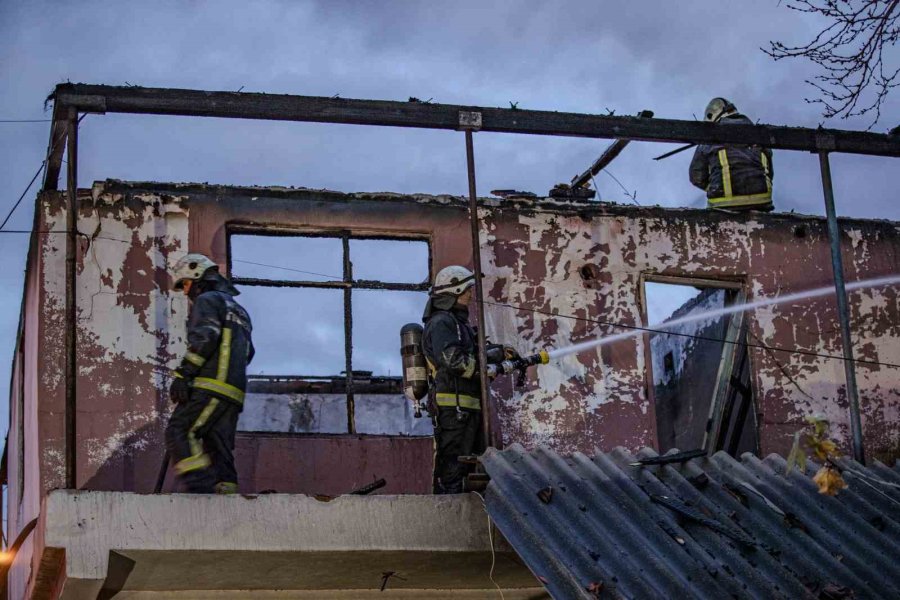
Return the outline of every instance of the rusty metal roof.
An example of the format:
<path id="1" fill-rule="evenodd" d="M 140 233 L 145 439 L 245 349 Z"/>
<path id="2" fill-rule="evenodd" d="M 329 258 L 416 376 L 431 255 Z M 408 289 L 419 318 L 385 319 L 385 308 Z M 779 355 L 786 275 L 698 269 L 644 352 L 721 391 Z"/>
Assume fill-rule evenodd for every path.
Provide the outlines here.
<path id="1" fill-rule="evenodd" d="M 834 497 L 820 495 L 810 477 L 815 467 L 785 476 L 785 460 L 775 454 L 763 459 L 748 454 L 737 460 L 724 453 L 675 464 L 636 466 L 632 463 L 657 455 L 649 449 L 634 455 L 623 449 L 590 457 L 580 454 L 565 457 L 545 448 L 529 452 L 517 444 L 501 451 L 490 449 L 482 460 L 491 478 L 485 497 L 487 510 L 503 534 L 555 599 L 611 597 L 636 598 L 865 598 L 900 597 L 900 472 L 877 462 L 867 469 L 847 459 L 840 462 L 849 487 Z"/>

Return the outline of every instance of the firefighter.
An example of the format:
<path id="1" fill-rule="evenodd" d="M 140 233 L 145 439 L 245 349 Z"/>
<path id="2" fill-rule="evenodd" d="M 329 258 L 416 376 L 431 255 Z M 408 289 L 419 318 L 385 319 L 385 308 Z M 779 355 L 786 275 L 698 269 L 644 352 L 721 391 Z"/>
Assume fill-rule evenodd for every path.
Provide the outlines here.
<path id="1" fill-rule="evenodd" d="M 237 489 L 237 475 L 234 464 L 233 449 L 238 418 L 242 408 L 246 386 L 246 369 L 255 352 L 251 339 L 251 323 L 248 312 L 233 299 L 240 293 L 219 271 L 217 264 L 202 254 L 188 254 L 177 262 L 174 268 L 174 289 L 184 292 L 192 302 L 186 331 L 188 349 L 174 375 L 169 398 L 176 404 L 166 430 L 166 443 L 176 474 L 188 493 L 235 493 Z"/>
<path id="2" fill-rule="evenodd" d="M 727 145 L 698 145 L 691 162 L 689 172 L 691 184 L 707 192 L 708 207 L 742 211 L 751 210 L 772 211 L 772 194 L 773 165 L 771 149 L 755 146 Z M 734 105 L 724 98 L 714 98 L 708 104 L 704 114 L 704 121 L 724 125 L 736 124 L 751 125 L 750 119 L 739 113 Z"/>
<path id="3" fill-rule="evenodd" d="M 485 445 L 481 423 L 481 392 L 476 332 L 469 322 L 469 306 L 472 300 L 475 275 L 463 266 L 448 266 L 437 274 L 423 315 L 424 329 L 422 345 L 431 376 L 430 407 L 435 427 L 435 458 L 434 491 L 438 494 L 460 493 L 469 467 L 459 462 L 458 457 L 483 453 Z M 519 357 L 513 348 L 490 344 L 488 348 L 488 363 L 499 363 L 505 358 Z"/>

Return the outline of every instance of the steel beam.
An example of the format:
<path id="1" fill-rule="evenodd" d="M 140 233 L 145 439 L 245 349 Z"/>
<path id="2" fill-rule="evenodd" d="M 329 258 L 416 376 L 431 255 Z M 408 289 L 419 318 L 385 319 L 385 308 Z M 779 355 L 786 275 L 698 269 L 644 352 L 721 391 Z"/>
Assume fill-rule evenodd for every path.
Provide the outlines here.
<path id="1" fill-rule="evenodd" d="M 76 489 L 77 485 L 76 471 L 77 457 L 77 421 L 76 391 L 77 379 L 77 309 L 76 298 L 78 203 L 77 194 L 77 152 L 78 112 L 76 108 L 69 107 L 67 117 L 67 208 L 66 213 L 65 294 L 65 408 L 64 412 L 65 436 L 65 485 L 67 489 Z"/>
<path id="2" fill-rule="evenodd" d="M 486 448 L 492 445 L 490 426 L 490 387 L 487 375 L 486 338 L 483 294 L 479 226 L 474 159 L 473 137 L 472 128 L 466 128 L 465 135 L 469 196 L 469 207 L 472 241 L 473 260 L 475 280 L 474 292 L 477 309 L 477 321 L 478 327 L 477 334 L 479 369 L 481 392 L 481 410 L 483 437 Z"/>
<path id="3" fill-rule="evenodd" d="M 853 455 L 855 460 L 864 465 L 865 459 L 858 394 L 850 331 L 849 313 L 842 262 L 840 239 L 840 232 L 837 221 L 828 153 L 823 151 L 819 156 L 825 203 L 837 304 L 843 352 L 846 383 L 846 391 L 849 405 Z"/>
<path id="4" fill-rule="evenodd" d="M 679 143 L 758 145 L 775 149 L 840 152 L 890 156 L 900 156 L 900 136 L 863 132 L 760 125 L 721 125 L 695 121 L 526 110 L 515 108 L 496 108 L 424 103 L 316 97 L 272 94 L 73 84 L 60 84 L 52 95 L 57 105 L 77 108 L 80 112 L 154 114 L 374 125 L 455 130 L 460 130 L 460 113 L 480 113 L 482 119 L 478 131 L 597 138 L 627 138 L 632 140 Z"/>

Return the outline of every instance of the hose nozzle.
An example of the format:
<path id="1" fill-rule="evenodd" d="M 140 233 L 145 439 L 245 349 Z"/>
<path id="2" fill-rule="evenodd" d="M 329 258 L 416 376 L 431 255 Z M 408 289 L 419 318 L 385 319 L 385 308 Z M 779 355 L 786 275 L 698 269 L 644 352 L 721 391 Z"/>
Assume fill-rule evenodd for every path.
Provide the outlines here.
<path id="1" fill-rule="evenodd" d="M 492 377 L 502 374 L 516 373 L 518 375 L 517 382 L 519 386 L 523 385 L 527 368 L 533 365 L 548 364 L 549 360 L 549 354 L 546 350 L 542 350 L 537 353 L 528 356 L 505 360 L 498 364 L 488 365 L 488 375 Z"/>

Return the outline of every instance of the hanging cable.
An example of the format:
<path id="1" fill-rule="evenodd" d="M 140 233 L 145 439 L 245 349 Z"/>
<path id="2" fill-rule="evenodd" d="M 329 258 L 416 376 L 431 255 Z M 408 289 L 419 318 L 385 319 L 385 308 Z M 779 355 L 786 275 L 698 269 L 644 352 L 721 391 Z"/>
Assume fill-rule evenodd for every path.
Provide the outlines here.
<path id="1" fill-rule="evenodd" d="M 45 158 L 41 163 L 38 169 L 26 188 L 22 193 L 19 198 L 7 214 L 0 226 L 0 231 L 2 231 L 4 226 L 5 226 L 32 186 L 41 172 L 46 166 L 49 158 Z M 61 141 L 65 134 L 64 130 L 57 137 L 50 146 L 48 153 L 48 157 L 52 154 L 55 149 L 57 144 Z M 86 117 L 88 113 L 84 113 L 78 120 L 78 125 Z"/>
<path id="2" fill-rule="evenodd" d="M 265 267 L 300 273 L 304 274 L 313 275 L 339 280 L 343 280 L 343 277 L 338 277 L 330 275 L 302 270 L 287 267 L 272 265 L 250 261 L 236 259 L 232 259 L 232 262 L 248 264 Z"/>

